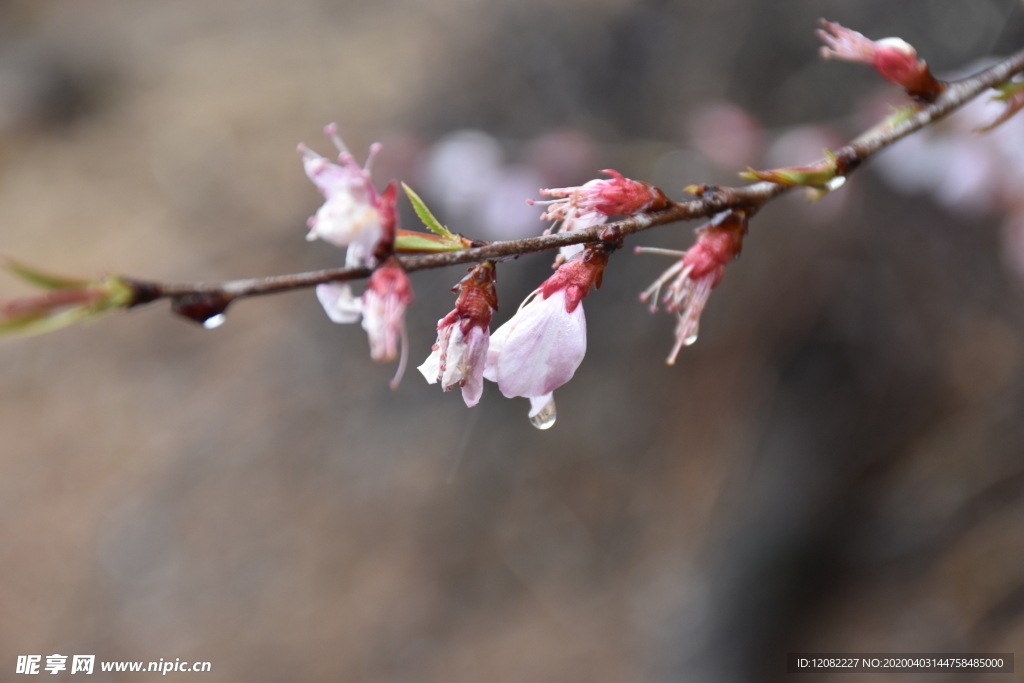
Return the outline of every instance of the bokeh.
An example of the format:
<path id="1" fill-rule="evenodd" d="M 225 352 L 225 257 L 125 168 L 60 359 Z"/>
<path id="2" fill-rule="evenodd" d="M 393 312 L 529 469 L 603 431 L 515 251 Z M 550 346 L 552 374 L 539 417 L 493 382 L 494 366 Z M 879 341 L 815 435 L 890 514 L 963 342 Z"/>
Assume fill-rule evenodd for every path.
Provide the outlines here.
<path id="1" fill-rule="evenodd" d="M 98 660 L 210 660 L 212 674 L 169 674 L 170 678 L 234 681 L 767 681 L 784 679 L 786 652 L 1024 652 L 1024 223 L 1021 205 L 1021 134 L 997 145 L 977 141 L 956 118 L 922 142 L 902 142 L 818 204 L 791 195 L 764 208 L 704 314 L 699 341 L 666 367 L 674 321 L 648 312 L 636 297 L 670 263 L 662 257 L 619 252 L 586 303 L 590 348 L 574 379 L 558 391 L 559 421 L 546 433 L 530 427 L 525 399 L 505 400 L 491 383 L 472 411 L 410 369 L 397 392 L 387 387 L 394 368 L 373 364 L 360 326 L 331 324 L 309 290 L 237 303 L 213 332 L 171 314 L 159 303 L 44 337 L 0 340 L 0 678 L 12 677 L 17 654 L 95 654 Z M 360 160 L 374 140 L 385 144 L 374 177 L 409 181 L 452 229 L 481 240 L 535 234 L 546 227 L 524 200 L 542 187 L 579 184 L 606 167 L 659 184 L 677 200 L 689 182 L 736 183 L 743 167 L 808 162 L 856 134 L 903 97 L 864 66 L 819 61 L 814 28 L 822 16 L 874 37 L 900 35 L 947 78 L 1024 47 L 1024 7 L 1019 0 L 565 0 L 382 0 L 376 3 L 320 0 L 4 0 L 0 10 L 0 251 L 69 275 L 115 273 L 174 281 L 211 280 L 316 269 L 341 264 L 341 250 L 302 239 L 321 198 L 302 173 L 296 142 L 329 152 L 321 128 L 332 120 Z M 409 320 L 413 366 L 426 357 L 464 267 L 417 273 Z M 502 264 L 498 277 L 501 323 L 551 270 L 548 254 Z M 675 225 L 633 237 L 627 244 L 687 248 L 693 225 Z M 3 299 L 26 292 L 4 278 Z M 403 226 L 416 226 L 403 202 Z"/>

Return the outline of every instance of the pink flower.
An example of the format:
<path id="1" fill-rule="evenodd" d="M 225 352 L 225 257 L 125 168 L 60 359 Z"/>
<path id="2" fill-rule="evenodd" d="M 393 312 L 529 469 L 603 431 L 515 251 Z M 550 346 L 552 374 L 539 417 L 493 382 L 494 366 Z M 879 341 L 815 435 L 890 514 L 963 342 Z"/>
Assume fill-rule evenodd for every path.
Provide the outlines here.
<path id="1" fill-rule="evenodd" d="M 560 221 L 559 233 L 581 230 L 603 224 L 612 215 L 631 215 L 642 211 L 663 209 L 668 205 L 668 199 L 661 190 L 650 184 L 625 178 L 618 171 L 607 169 L 603 173 L 611 175 L 612 179 L 594 179 L 578 187 L 541 189 L 540 194 L 557 198 L 549 201 L 527 200 L 529 204 L 548 205 L 548 209 L 540 216 L 542 220 Z M 583 245 L 569 245 L 560 249 L 554 265 L 559 266 L 583 250 Z"/>
<path id="2" fill-rule="evenodd" d="M 550 208 L 540 217 L 545 220 L 564 220 L 572 218 L 581 218 L 585 215 L 595 213 L 607 217 L 615 215 L 630 215 L 643 211 L 663 209 L 668 205 L 668 199 L 661 190 L 650 184 L 625 178 L 618 171 L 607 169 L 602 172 L 612 176 L 612 179 L 594 179 L 579 187 L 544 189 L 540 190 L 540 194 L 557 198 L 553 200 L 537 202 L 533 200 L 527 200 L 531 204 L 546 204 Z"/>
<path id="3" fill-rule="evenodd" d="M 678 319 L 675 334 L 675 343 L 666 363 L 672 365 L 683 345 L 692 345 L 697 339 L 700 316 L 707 303 L 712 289 L 718 285 L 724 275 L 726 264 L 738 256 L 742 247 L 742 240 L 747 228 L 746 215 L 741 211 L 728 211 L 717 215 L 710 223 L 698 229 L 698 241 L 686 252 L 638 247 L 636 253 L 657 253 L 676 256 L 681 259 L 661 275 L 640 297 L 642 301 L 652 300 L 651 311 L 656 312 L 661 288 L 667 284 L 666 293 L 662 300 L 666 310 L 677 314 Z"/>
<path id="4" fill-rule="evenodd" d="M 388 261 L 373 272 L 361 297 L 356 300 L 347 284 L 334 282 L 318 285 L 316 289 L 317 296 L 331 320 L 337 323 L 353 323 L 362 318 L 362 325 L 368 336 L 373 360 L 382 363 L 394 361 L 399 355 L 399 340 L 402 346 L 399 366 L 391 383 L 392 388 L 396 388 L 405 370 L 408 353 L 408 341 L 404 318 L 405 309 L 413 300 L 412 287 L 405 272 L 395 261 Z"/>
<path id="5" fill-rule="evenodd" d="M 338 164 L 334 164 L 302 144 L 297 147 L 303 155 L 303 163 L 307 175 L 327 200 L 307 222 L 310 231 L 307 235 L 308 240 L 322 239 L 337 246 L 350 248 L 345 260 L 348 266 L 375 265 L 378 244 L 385 238 L 393 239 L 397 218 L 395 207 L 397 190 L 393 182 L 383 194 L 378 194 L 370 178 L 370 165 L 380 146 L 376 144 L 372 146 L 365 167 L 359 166 L 338 135 L 336 123 L 325 127 L 325 133 L 339 150 Z"/>
<path id="6" fill-rule="evenodd" d="M 918 59 L 915 49 L 900 38 L 887 38 L 873 42 L 861 34 L 838 24 L 822 20 L 823 29 L 817 31 L 818 35 L 825 44 L 821 49 L 821 56 L 826 59 L 835 58 L 846 61 L 870 64 L 888 81 L 904 88 L 910 96 L 932 102 L 946 87 L 933 77 L 925 61 Z"/>
<path id="7" fill-rule="evenodd" d="M 497 307 L 497 295 L 494 287 L 495 269 L 492 262 L 484 262 L 474 267 L 470 272 L 455 288 L 459 293 L 454 310 L 438 322 L 438 336 L 432 352 L 419 369 L 429 383 L 441 382 L 444 391 L 448 391 L 457 386 L 461 387 L 464 401 L 469 408 L 479 403 L 483 388 L 483 379 L 490 339 L 489 325 L 494 311 Z"/>
<path id="8" fill-rule="evenodd" d="M 617 248 L 601 243 L 589 245 L 586 251 L 564 264 L 523 302 L 516 314 L 491 336 L 484 377 L 495 382 L 505 397 L 525 397 L 531 400 L 530 417 L 536 427 L 547 428 L 554 422 L 553 391 L 570 380 L 582 361 L 586 351 L 586 327 L 582 301 L 592 285 L 598 286 L 611 249 Z"/>

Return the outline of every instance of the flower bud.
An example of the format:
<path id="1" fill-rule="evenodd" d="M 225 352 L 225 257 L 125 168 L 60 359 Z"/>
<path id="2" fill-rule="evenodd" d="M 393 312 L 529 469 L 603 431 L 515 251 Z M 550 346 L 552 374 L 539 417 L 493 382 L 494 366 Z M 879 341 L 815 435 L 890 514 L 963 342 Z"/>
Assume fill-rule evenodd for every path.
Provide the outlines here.
<path id="1" fill-rule="evenodd" d="M 821 20 L 823 28 L 818 30 L 817 34 L 825 44 L 821 49 L 821 56 L 826 59 L 835 58 L 846 61 L 865 63 L 871 65 L 888 81 L 904 88 L 909 96 L 928 102 L 934 101 L 947 87 L 933 77 L 925 61 L 918 59 L 915 49 L 900 38 L 888 38 L 873 42 L 861 34 L 838 24 Z"/>
<path id="2" fill-rule="evenodd" d="M 38 334 L 53 331 L 76 323 L 97 318 L 113 310 L 130 307 L 135 301 L 136 292 L 131 282 L 117 275 L 112 275 L 100 280 L 90 280 L 67 278 L 46 273 L 11 259 L 4 259 L 0 266 L 24 281 L 45 291 L 34 296 L 20 298 L 0 305 L 0 334 Z"/>

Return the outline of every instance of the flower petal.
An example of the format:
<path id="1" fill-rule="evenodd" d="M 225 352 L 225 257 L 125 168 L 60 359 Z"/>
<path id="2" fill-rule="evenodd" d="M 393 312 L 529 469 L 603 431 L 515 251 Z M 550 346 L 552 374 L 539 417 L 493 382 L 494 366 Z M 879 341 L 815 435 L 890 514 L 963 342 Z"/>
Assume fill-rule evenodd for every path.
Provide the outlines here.
<path id="1" fill-rule="evenodd" d="M 507 397 L 519 396 L 535 397 L 550 393 L 570 379 L 582 361 L 586 350 L 586 326 L 582 305 L 578 306 L 569 314 L 565 307 L 565 290 L 558 290 L 545 299 L 538 296 L 523 308 L 506 324 L 511 328 L 498 355 L 494 374 L 500 390 Z"/>
<path id="2" fill-rule="evenodd" d="M 429 384 L 437 383 L 441 374 L 441 349 L 439 345 L 434 345 L 436 346 L 426 360 L 417 368 L 421 373 Z"/>
<path id="3" fill-rule="evenodd" d="M 327 315 L 333 322 L 341 324 L 354 323 L 359 321 L 362 314 L 362 304 L 361 300 L 353 296 L 350 285 L 336 282 L 331 282 L 316 286 L 316 294 Z"/>

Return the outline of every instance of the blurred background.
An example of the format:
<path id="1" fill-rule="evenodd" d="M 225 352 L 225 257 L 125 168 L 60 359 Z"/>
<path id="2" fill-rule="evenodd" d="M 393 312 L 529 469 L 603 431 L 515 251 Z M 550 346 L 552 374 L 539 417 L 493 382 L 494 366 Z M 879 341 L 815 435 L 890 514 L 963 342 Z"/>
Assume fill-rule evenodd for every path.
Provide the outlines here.
<path id="1" fill-rule="evenodd" d="M 624 250 L 612 258 L 602 289 L 586 299 L 590 349 L 574 380 L 558 391 L 559 422 L 546 433 L 530 427 L 525 399 L 505 400 L 492 384 L 472 411 L 410 369 L 398 391 L 387 388 L 394 367 L 372 364 L 362 328 L 331 324 L 310 291 L 240 302 L 214 332 L 168 314 L 163 302 L 49 336 L 0 340 L 0 679 L 12 678 L 17 654 L 95 654 L 98 660 L 205 660 L 223 681 L 782 681 L 787 651 L 1024 652 L 1024 123 L 1020 117 L 989 138 L 968 133 L 992 111 L 983 103 L 924 135 L 899 144 L 817 205 L 795 195 L 770 204 L 753 220 L 744 252 L 710 300 L 699 341 L 666 368 L 674 320 L 649 313 L 636 297 L 671 261 Z M 374 177 L 409 181 L 452 229 L 482 240 L 536 234 L 546 227 L 523 201 L 544 187 L 580 184 L 607 167 L 660 185 L 675 199 L 689 182 L 736 182 L 739 169 L 813 161 L 904 101 L 868 68 L 817 59 L 816 20 L 825 16 L 876 38 L 900 35 L 947 78 L 1024 47 L 1024 7 L 1019 0 L 564 0 L 384 0 L 374 3 L 315 0 L 4 0 L 0 10 L 0 251 L 69 275 L 115 273 L 174 281 L 255 276 L 339 265 L 343 252 L 302 236 L 321 199 L 302 171 L 296 142 L 329 153 L 321 128 L 333 120 L 360 161 L 373 140 L 385 143 Z M 408 316 L 414 366 L 426 357 L 464 267 L 414 274 L 417 299 Z M 500 324 L 550 271 L 550 256 L 538 254 L 499 268 Z M 694 226 L 680 224 L 633 237 L 627 244 L 687 248 Z M 0 298 L 28 292 L 4 276 Z M 417 226 L 403 199 L 403 226 Z"/>

